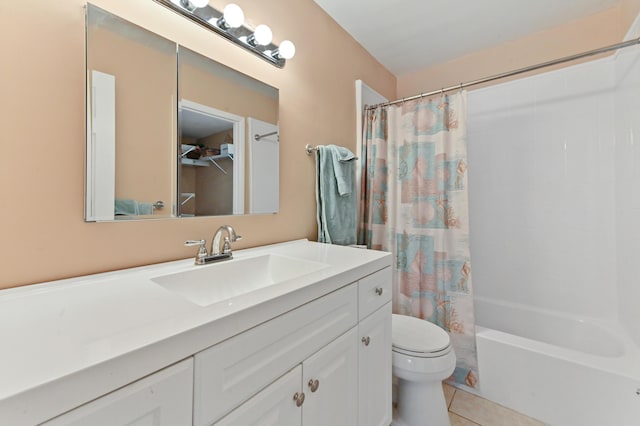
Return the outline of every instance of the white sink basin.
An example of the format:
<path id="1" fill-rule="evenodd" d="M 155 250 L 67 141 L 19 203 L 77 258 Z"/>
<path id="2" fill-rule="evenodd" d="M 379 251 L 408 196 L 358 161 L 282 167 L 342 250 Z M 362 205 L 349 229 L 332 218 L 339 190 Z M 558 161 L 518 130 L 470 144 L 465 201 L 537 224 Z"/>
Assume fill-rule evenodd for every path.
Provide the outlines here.
<path id="1" fill-rule="evenodd" d="M 198 305 L 205 306 L 245 294 L 252 291 L 309 274 L 329 266 L 326 264 L 278 255 L 269 254 L 245 259 L 234 259 L 199 267 L 193 270 L 152 278 L 152 281 Z"/>

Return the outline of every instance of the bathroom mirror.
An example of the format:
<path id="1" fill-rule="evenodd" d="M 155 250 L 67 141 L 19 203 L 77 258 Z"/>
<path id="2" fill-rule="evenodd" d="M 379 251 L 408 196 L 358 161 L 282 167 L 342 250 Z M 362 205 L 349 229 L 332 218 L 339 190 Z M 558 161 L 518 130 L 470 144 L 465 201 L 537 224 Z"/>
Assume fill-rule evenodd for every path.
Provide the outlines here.
<path id="1" fill-rule="evenodd" d="M 87 119 L 85 220 L 102 221 L 259 213 L 274 213 L 278 211 L 278 90 L 88 3 L 87 8 Z"/>

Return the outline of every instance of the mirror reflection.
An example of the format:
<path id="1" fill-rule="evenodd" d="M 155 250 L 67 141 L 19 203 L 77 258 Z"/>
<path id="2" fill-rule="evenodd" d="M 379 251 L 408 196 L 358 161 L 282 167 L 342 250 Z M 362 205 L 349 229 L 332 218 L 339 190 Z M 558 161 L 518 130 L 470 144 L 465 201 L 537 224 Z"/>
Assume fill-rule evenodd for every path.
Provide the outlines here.
<path id="1" fill-rule="evenodd" d="M 176 44 L 91 5 L 88 5 L 87 48 L 87 130 L 87 170 L 94 172 L 87 176 L 87 219 L 108 220 L 130 217 L 167 217 L 171 215 L 173 172 L 172 174 L 175 112 L 175 99 L 177 75 L 175 63 Z"/>
<path id="2" fill-rule="evenodd" d="M 277 133 L 278 109 L 278 90 L 92 5 L 87 4 L 87 140 L 86 221 L 94 221 L 259 213 L 274 213 L 278 211 L 279 146 Z"/>

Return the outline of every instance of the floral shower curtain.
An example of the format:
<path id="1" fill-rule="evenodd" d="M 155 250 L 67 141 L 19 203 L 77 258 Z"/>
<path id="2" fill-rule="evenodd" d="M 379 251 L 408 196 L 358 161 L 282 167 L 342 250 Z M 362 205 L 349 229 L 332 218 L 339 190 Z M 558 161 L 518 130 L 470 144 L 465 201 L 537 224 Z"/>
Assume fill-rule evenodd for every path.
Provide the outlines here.
<path id="1" fill-rule="evenodd" d="M 421 99 L 396 106 L 381 107 L 368 111 L 365 138 L 361 155 L 363 162 L 362 197 L 360 209 L 359 243 L 371 248 L 392 252 L 396 261 L 393 271 L 394 289 L 393 312 L 422 318 L 443 327 L 449 333 L 457 358 L 457 366 L 451 380 L 474 388 L 478 382 L 468 229 L 468 203 L 466 161 L 466 91 L 452 95 L 444 95 L 438 99 Z"/>

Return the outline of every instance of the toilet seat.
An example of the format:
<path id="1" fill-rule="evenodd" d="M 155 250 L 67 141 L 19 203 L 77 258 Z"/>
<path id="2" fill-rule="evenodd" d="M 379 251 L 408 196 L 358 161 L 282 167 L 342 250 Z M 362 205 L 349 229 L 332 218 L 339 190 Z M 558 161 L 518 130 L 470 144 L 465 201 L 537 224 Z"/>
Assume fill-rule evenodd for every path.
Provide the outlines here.
<path id="1" fill-rule="evenodd" d="M 444 349 L 440 351 L 432 352 L 416 352 L 404 350 L 394 347 L 392 349 L 393 352 L 411 357 L 418 358 L 433 358 L 442 357 L 450 353 L 452 349 L 450 345 Z"/>
<path id="2" fill-rule="evenodd" d="M 420 358 L 431 358 L 444 356 L 451 352 L 450 338 L 446 331 L 436 325 L 424 320 L 418 318 L 402 315 L 392 314 L 392 350 L 397 353 Z"/>

